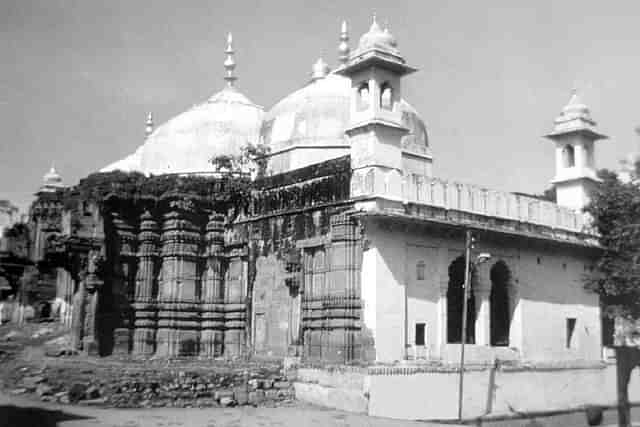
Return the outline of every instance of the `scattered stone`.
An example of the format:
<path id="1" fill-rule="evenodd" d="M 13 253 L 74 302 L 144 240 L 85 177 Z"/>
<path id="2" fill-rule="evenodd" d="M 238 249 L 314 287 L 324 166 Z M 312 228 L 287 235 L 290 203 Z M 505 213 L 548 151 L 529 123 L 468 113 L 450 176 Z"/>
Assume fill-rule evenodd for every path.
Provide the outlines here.
<path id="1" fill-rule="evenodd" d="M 261 385 L 260 382 L 256 379 L 252 379 L 248 381 L 248 385 L 252 391 L 257 390 L 260 386 Z"/>
<path id="2" fill-rule="evenodd" d="M 26 388 L 22 387 L 23 388 L 18 388 L 11 390 L 11 393 L 15 395 L 23 394 L 27 392 L 28 390 Z"/>
<path id="3" fill-rule="evenodd" d="M 290 388 L 291 385 L 290 382 L 286 381 L 276 381 L 273 386 L 278 389 L 286 389 Z"/>
<path id="4" fill-rule="evenodd" d="M 255 406 L 259 405 L 260 404 L 264 401 L 265 397 L 265 392 L 262 390 L 257 390 L 250 392 L 248 397 L 249 399 L 249 403 Z"/>
<path id="5" fill-rule="evenodd" d="M 103 397 L 102 398 L 90 399 L 81 401 L 80 403 L 87 405 L 94 406 L 98 406 L 103 405 L 107 403 L 107 399 Z"/>
<path id="6" fill-rule="evenodd" d="M 100 391 L 98 387 L 94 386 L 91 386 L 86 389 L 85 394 L 85 399 L 89 400 L 94 399 L 96 399 L 100 397 Z"/>
<path id="7" fill-rule="evenodd" d="M 85 397 L 86 389 L 87 389 L 85 385 L 84 384 L 76 383 L 77 384 L 73 384 L 69 390 L 68 395 L 69 400 L 73 403 L 77 402 Z"/>
<path id="8" fill-rule="evenodd" d="M 41 397 L 45 396 L 49 396 L 53 394 L 53 388 L 46 384 L 42 383 L 37 386 L 36 390 L 36 394 Z"/>
<path id="9" fill-rule="evenodd" d="M 233 398 L 229 397 L 222 397 L 220 400 L 220 402 L 221 406 L 226 407 L 234 406 L 236 402 L 235 401 Z"/>
<path id="10" fill-rule="evenodd" d="M 214 393 L 214 399 L 219 401 L 224 398 L 227 397 L 233 398 L 234 392 L 231 390 L 219 390 Z"/>
<path id="11" fill-rule="evenodd" d="M 270 389 L 265 391 L 265 398 L 271 400 L 277 400 L 278 398 L 278 396 L 279 390 L 275 389 Z"/>

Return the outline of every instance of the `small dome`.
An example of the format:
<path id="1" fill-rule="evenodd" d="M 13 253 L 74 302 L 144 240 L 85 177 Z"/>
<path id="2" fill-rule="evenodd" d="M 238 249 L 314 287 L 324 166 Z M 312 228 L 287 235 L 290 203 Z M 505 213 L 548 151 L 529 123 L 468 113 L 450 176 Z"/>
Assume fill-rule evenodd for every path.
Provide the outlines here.
<path id="1" fill-rule="evenodd" d="M 43 183 L 39 191 L 44 192 L 53 192 L 59 189 L 64 188 L 62 177 L 59 175 L 54 166 L 52 166 L 50 170 L 43 176 Z"/>
<path id="2" fill-rule="evenodd" d="M 374 18 L 369 31 L 361 36 L 357 50 L 360 52 L 372 49 L 378 49 L 395 52 L 397 51 L 397 41 L 391 34 L 388 29 L 383 30 L 378 24 L 374 15 Z"/>
<path id="3" fill-rule="evenodd" d="M 341 75 L 331 73 L 324 78 L 316 80 L 286 97 L 273 106 L 265 115 L 261 134 L 264 142 L 273 153 L 295 145 L 311 146 L 316 145 L 349 145 L 345 131 L 349 125 L 350 111 L 351 80 Z M 403 125 L 409 129 L 409 133 L 402 138 L 403 149 L 421 154 L 429 154 L 427 131 L 424 123 L 414 108 L 402 99 L 397 107 L 402 114 Z"/>
<path id="4" fill-rule="evenodd" d="M 330 69 L 327 63 L 321 58 L 319 58 L 313 66 L 312 69 L 312 80 L 315 80 L 326 77 L 329 73 Z"/>
<path id="5" fill-rule="evenodd" d="M 59 185 L 57 186 L 62 186 L 62 177 L 59 175 L 54 166 L 52 166 L 50 170 L 44 175 L 43 180 L 44 184 L 54 186 Z"/>
<path id="6" fill-rule="evenodd" d="M 570 99 L 566 106 L 563 109 L 556 121 L 557 122 L 562 122 L 575 119 L 584 119 L 589 121 L 593 121 L 592 120 L 589 108 L 582 102 L 578 95 L 575 89 Z"/>

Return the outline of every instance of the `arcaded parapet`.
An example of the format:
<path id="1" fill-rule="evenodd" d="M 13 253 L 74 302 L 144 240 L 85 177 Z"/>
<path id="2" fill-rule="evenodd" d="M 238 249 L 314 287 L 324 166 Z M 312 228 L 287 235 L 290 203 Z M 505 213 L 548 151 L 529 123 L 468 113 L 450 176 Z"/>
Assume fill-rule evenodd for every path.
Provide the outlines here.
<path id="1" fill-rule="evenodd" d="M 160 237 L 158 225 L 149 211 L 145 211 L 140 218 L 139 249 L 137 254 L 138 264 L 133 307 L 135 320 L 134 326 L 133 353 L 141 355 L 152 355 L 155 351 L 157 323 L 157 307 L 155 299 L 157 294 L 157 284 L 156 279 L 159 268 L 159 245 Z"/>

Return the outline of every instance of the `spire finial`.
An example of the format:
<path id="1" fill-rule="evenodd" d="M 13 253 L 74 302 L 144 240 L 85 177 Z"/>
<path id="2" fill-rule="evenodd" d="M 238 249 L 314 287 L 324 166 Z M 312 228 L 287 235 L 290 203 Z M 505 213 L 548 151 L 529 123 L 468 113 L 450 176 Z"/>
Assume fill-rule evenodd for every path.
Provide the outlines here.
<path id="1" fill-rule="evenodd" d="M 151 112 L 148 112 L 145 129 L 145 137 L 146 137 L 150 136 L 153 131 L 154 127 L 153 122 L 153 117 Z"/>
<path id="2" fill-rule="evenodd" d="M 329 74 L 330 70 L 328 65 L 322 58 L 322 56 L 320 56 L 312 68 L 312 81 L 316 81 L 325 77 Z"/>
<path id="3" fill-rule="evenodd" d="M 225 52 L 227 56 L 224 62 L 224 66 L 226 71 L 225 79 L 229 88 L 232 88 L 237 77 L 234 75 L 234 71 L 236 64 L 234 57 L 233 41 L 232 34 L 228 32 L 227 41 L 227 47 Z"/>
<path id="4" fill-rule="evenodd" d="M 347 23 L 346 21 L 343 21 L 341 27 L 340 42 L 338 50 L 339 52 L 339 60 L 341 64 L 346 64 L 349 59 L 350 49 L 348 43 L 349 39 Z"/>

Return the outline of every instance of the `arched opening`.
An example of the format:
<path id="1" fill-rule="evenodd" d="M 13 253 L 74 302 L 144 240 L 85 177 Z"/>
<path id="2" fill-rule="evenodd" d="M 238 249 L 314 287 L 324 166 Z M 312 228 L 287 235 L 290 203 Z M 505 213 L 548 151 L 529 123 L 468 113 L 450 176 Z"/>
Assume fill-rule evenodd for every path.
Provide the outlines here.
<path id="1" fill-rule="evenodd" d="M 510 272 L 506 264 L 502 261 L 498 261 L 490 270 L 491 287 L 490 298 L 490 305 L 491 309 L 490 316 L 490 342 L 492 346 L 509 346 L 509 337 L 511 317 L 511 311 L 509 294 Z"/>
<path id="2" fill-rule="evenodd" d="M 565 145 L 562 150 L 563 167 L 567 168 L 572 167 L 575 165 L 575 156 L 574 149 L 572 145 Z"/>
<path id="3" fill-rule="evenodd" d="M 369 86 L 367 82 L 362 82 L 358 88 L 357 95 L 357 111 L 363 111 L 369 108 L 370 97 L 369 94 Z"/>
<path id="4" fill-rule="evenodd" d="M 382 109 L 391 110 L 393 109 L 392 90 L 392 86 L 386 82 L 381 85 L 380 90 L 380 106 Z"/>
<path id="5" fill-rule="evenodd" d="M 465 265 L 465 260 L 464 256 L 460 256 L 453 261 L 449 267 L 449 281 L 447 293 L 447 343 L 461 343 L 463 297 L 464 293 Z M 475 322 L 476 318 L 475 299 L 473 293 L 473 288 L 471 288 L 469 294 L 469 298 L 467 302 L 467 328 L 466 326 L 467 343 L 475 343 Z"/>
<path id="6" fill-rule="evenodd" d="M 422 260 L 417 263 L 416 268 L 416 279 L 420 281 L 425 279 L 425 270 L 426 266 L 424 260 L 423 262 Z"/>

